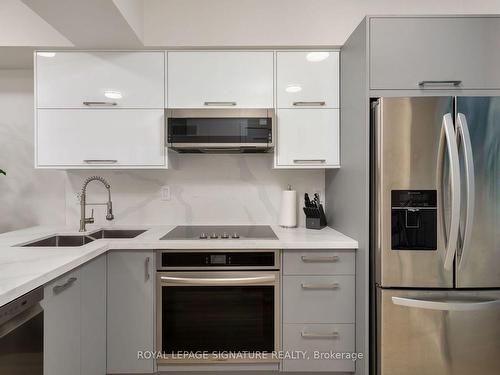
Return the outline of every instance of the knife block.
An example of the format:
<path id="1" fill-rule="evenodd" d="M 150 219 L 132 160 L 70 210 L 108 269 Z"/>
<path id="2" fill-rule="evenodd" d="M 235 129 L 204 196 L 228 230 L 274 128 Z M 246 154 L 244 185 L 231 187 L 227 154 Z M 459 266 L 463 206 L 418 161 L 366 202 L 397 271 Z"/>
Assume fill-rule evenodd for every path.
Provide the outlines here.
<path id="1" fill-rule="evenodd" d="M 311 229 L 316 229 L 318 230 L 324 228 L 327 224 L 326 217 L 321 203 L 318 208 L 314 207 L 303 207 L 304 212 L 306 216 L 306 228 Z"/>

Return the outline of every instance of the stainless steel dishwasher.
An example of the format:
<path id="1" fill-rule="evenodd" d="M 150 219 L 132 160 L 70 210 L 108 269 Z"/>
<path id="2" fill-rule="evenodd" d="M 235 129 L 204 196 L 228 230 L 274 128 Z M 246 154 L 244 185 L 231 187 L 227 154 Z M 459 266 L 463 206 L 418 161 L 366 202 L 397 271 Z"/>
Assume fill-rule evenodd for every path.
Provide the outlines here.
<path id="1" fill-rule="evenodd" d="M 19 375 L 43 375 L 43 310 L 39 302 L 43 299 L 43 288 L 38 288 L 1 307 L 0 308 L 0 374 Z"/>

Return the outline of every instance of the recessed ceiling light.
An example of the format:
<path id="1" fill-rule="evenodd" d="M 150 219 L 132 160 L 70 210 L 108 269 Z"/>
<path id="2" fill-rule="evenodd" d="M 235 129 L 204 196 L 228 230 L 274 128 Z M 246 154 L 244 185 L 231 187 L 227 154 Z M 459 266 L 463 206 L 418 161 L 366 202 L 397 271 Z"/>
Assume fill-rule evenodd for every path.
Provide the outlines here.
<path id="1" fill-rule="evenodd" d="M 286 87 L 285 91 L 289 93 L 296 93 L 301 91 L 302 89 L 302 87 L 298 84 L 290 84 Z"/>
<path id="2" fill-rule="evenodd" d="M 306 59 L 311 62 L 319 62 L 324 60 L 328 58 L 330 54 L 329 52 L 311 52 L 306 55 Z"/>
<path id="3" fill-rule="evenodd" d="M 37 52 L 37 56 L 44 57 L 53 57 L 57 54 L 54 52 Z"/>
<path id="4" fill-rule="evenodd" d="M 122 95 L 120 91 L 109 90 L 105 90 L 104 93 L 104 94 L 107 98 L 114 99 L 121 99 L 122 97 Z"/>

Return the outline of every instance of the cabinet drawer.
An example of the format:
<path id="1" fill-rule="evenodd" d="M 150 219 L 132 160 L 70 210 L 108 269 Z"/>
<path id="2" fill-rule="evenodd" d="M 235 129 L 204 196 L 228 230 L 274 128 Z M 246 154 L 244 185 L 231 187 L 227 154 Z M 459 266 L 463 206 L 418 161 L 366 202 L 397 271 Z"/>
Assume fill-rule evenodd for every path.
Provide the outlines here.
<path id="1" fill-rule="evenodd" d="M 370 88 L 375 89 L 420 89 L 419 82 L 426 81 L 462 81 L 454 87 L 453 82 L 427 85 L 422 88 L 429 89 L 500 89 L 500 39 L 494 36 L 500 35 L 500 17 L 405 17 L 403 18 L 375 18 L 370 20 Z"/>
<path id="2" fill-rule="evenodd" d="M 38 52 L 36 56 L 36 102 L 38 108 L 86 108 L 93 105 L 101 107 L 108 106 L 115 108 L 164 108 L 164 52 L 62 52 L 48 53 Z"/>
<path id="3" fill-rule="evenodd" d="M 339 137 L 339 109 L 279 109 L 277 112 L 277 122 L 278 126 L 277 137 L 277 151 L 276 161 L 277 166 L 293 168 L 319 168 L 338 167 L 340 162 Z"/>
<path id="4" fill-rule="evenodd" d="M 353 353 L 355 350 L 355 324 L 285 324 L 283 328 L 283 351 L 306 351 L 306 359 L 292 360 L 283 360 L 283 371 L 330 371 L 341 372 L 339 371 L 351 372 L 355 371 L 355 362 L 350 359 L 335 359 L 324 355 L 320 358 L 317 354 L 334 352 L 337 353 Z"/>
<path id="5" fill-rule="evenodd" d="M 355 255 L 353 251 L 310 250 L 285 250 L 283 253 L 283 273 L 286 275 L 355 275 Z"/>
<path id="6" fill-rule="evenodd" d="M 283 317 L 284 323 L 355 323 L 355 276 L 283 276 Z"/>
<path id="7" fill-rule="evenodd" d="M 138 168 L 143 167 L 158 167 L 165 166 L 164 126 L 164 119 L 163 110 L 137 109 L 124 109 L 120 110 L 106 109 L 39 109 L 37 113 L 37 167 L 85 167 L 89 168 L 134 166 Z"/>
<path id="8" fill-rule="evenodd" d="M 278 51 L 276 54 L 276 74 L 277 108 L 302 108 L 306 107 L 317 108 L 339 108 L 339 51 Z"/>
<path id="9" fill-rule="evenodd" d="M 273 63 L 274 59 L 273 52 L 261 51 L 192 51 L 181 51 L 177 52 L 168 52 L 168 80 L 168 108 L 222 108 L 226 107 L 241 108 L 273 108 Z"/>

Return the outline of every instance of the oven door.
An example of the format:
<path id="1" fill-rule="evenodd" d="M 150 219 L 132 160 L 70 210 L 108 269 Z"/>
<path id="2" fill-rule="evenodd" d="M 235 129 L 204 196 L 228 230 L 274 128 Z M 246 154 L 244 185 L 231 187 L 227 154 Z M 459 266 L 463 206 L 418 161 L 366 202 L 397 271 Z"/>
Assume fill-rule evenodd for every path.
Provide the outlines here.
<path id="1" fill-rule="evenodd" d="M 225 361 L 242 363 L 249 362 L 275 361 L 270 354 L 271 352 L 279 349 L 279 271 L 240 271 L 236 272 L 228 271 L 214 272 L 157 272 L 157 340 L 158 350 L 164 355 L 157 363 L 192 363 Z M 235 358 L 223 358 L 215 354 L 224 352 L 241 353 L 270 353 L 259 358 L 254 355 L 242 356 Z M 181 354 L 187 352 L 193 354 L 202 352 L 210 354 L 202 358 Z"/>

